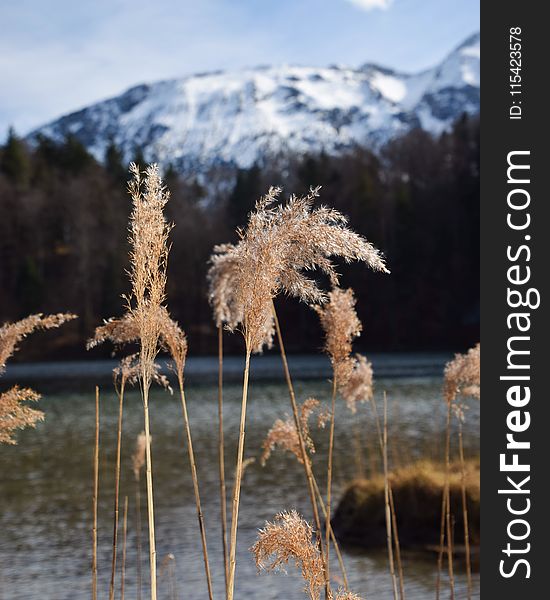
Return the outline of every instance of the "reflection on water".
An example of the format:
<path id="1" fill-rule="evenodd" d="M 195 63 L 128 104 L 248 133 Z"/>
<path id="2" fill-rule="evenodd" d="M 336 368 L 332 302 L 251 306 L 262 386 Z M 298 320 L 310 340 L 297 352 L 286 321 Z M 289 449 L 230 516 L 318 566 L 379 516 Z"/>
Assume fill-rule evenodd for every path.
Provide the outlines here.
<path id="1" fill-rule="evenodd" d="M 51 395 L 40 402 L 47 420 L 36 429 L 19 434 L 19 446 L 0 448 L 0 599 L 39 599 L 72 600 L 90 597 L 92 459 L 94 427 L 94 402 L 92 389 L 88 395 Z M 151 403 L 157 545 L 159 564 L 169 554 L 173 554 L 175 568 L 161 568 L 159 598 L 207 598 L 200 543 L 178 398 L 156 390 Z M 236 599 L 302 599 L 302 582 L 291 569 L 288 574 L 258 575 L 248 549 L 254 543 L 257 528 L 281 510 L 294 507 L 310 518 L 302 467 L 293 458 L 276 452 L 263 469 L 258 460 L 246 470 L 242 488 L 237 557 Z M 396 467 L 415 456 L 441 456 L 444 407 L 440 397 L 440 379 L 378 381 L 377 390 L 388 390 L 391 458 Z M 188 388 L 188 401 L 195 446 L 216 597 L 223 597 L 223 564 L 220 539 L 217 452 L 217 414 L 216 389 L 207 385 Z M 373 424 L 370 412 L 363 404 L 354 417 L 340 404 L 337 415 L 334 487 L 336 498 L 347 482 L 361 471 L 378 468 Z M 99 557 L 100 598 L 106 597 L 110 572 L 113 490 L 117 404 L 112 392 L 106 389 L 101 398 Z M 121 497 L 129 496 L 126 598 L 136 598 L 136 538 L 135 491 L 130 458 L 137 434 L 142 430 L 142 411 L 138 393 L 128 393 L 124 421 Z M 259 457 L 261 441 L 273 421 L 290 410 L 285 386 L 260 383 L 251 386 L 245 457 Z M 345 548 L 344 556 L 352 589 L 364 597 L 382 600 L 393 597 L 384 551 L 367 553 Z M 404 554 L 407 598 L 418 600 L 433 596 L 436 563 L 433 556 Z M 225 389 L 226 450 L 228 478 L 232 476 L 239 417 L 240 387 L 232 384 Z M 469 453 L 476 452 L 479 427 L 479 406 L 473 403 L 467 415 L 466 446 Z M 314 462 L 320 485 L 324 482 L 327 431 L 313 431 L 317 449 Z M 297 392 L 302 400 L 311 395 L 325 402 L 331 390 L 325 381 L 297 383 Z M 144 510 L 143 553 L 144 597 L 147 585 L 146 515 Z M 465 597 L 465 575 L 457 573 L 457 598 Z M 475 577 L 475 590 L 478 595 L 479 577 Z M 331 570 L 338 573 L 336 562 Z M 143 487 L 142 505 L 146 499 Z"/>

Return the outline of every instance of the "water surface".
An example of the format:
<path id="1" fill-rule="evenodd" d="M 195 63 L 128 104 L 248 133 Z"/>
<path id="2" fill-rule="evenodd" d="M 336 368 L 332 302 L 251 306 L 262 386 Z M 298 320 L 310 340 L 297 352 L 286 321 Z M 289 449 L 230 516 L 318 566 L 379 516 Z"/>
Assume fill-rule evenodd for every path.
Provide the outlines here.
<path id="1" fill-rule="evenodd" d="M 94 432 L 94 400 L 92 388 L 88 394 L 57 393 L 46 395 L 40 403 L 47 419 L 35 429 L 20 433 L 18 446 L 0 448 L 0 597 L 4 600 L 72 600 L 90 597 L 92 456 Z M 251 384 L 245 456 L 257 458 L 245 471 L 242 490 L 237 555 L 236 599 L 294 600 L 304 598 L 301 580 L 291 568 L 287 574 L 258 574 L 248 548 L 255 542 L 257 529 L 281 510 L 295 508 L 311 519 L 302 468 L 293 457 L 276 452 L 264 468 L 260 464 L 261 442 L 273 421 L 289 412 L 288 394 L 284 385 L 261 382 Z M 207 599 L 200 542 L 178 397 L 156 390 L 151 401 L 157 546 L 160 567 L 159 598 Z M 444 408 L 440 395 L 441 379 L 380 379 L 377 384 L 379 402 L 382 390 L 388 391 L 391 461 L 395 467 L 421 456 L 441 457 Z M 187 391 L 216 597 L 223 598 L 223 565 L 220 541 L 217 451 L 217 415 L 216 388 L 209 385 L 192 385 Z M 334 489 L 335 499 L 354 476 L 379 468 L 372 413 L 362 404 L 354 417 L 340 401 L 337 414 Z M 99 598 L 107 597 L 111 555 L 113 490 L 117 405 L 114 394 L 107 387 L 101 397 L 100 499 L 99 508 Z M 136 493 L 130 457 L 144 417 L 138 392 L 127 394 L 124 421 L 121 498 L 129 497 L 126 598 L 137 598 Z M 386 553 L 343 549 L 351 587 L 364 598 L 393 599 Z M 434 556 L 404 553 L 407 599 L 420 600 L 434 596 L 436 569 Z M 232 479 L 240 409 L 240 386 L 232 383 L 224 388 L 228 478 Z M 317 451 L 313 461 L 320 485 L 325 482 L 327 430 L 314 430 Z M 331 387 L 325 380 L 296 383 L 299 400 L 312 396 L 327 402 Z M 479 405 L 473 404 L 467 414 L 466 445 L 468 454 L 478 452 Z M 143 598 L 147 597 L 146 513 L 143 509 Z M 465 597 L 465 573 L 457 571 L 457 598 Z M 475 592 L 479 596 L 479 577 L 475 575 Z M 140 495 L 145 510 L 145 486 Z M 331 573 L 338 574 L 338 563 L 333 564 Z"/>

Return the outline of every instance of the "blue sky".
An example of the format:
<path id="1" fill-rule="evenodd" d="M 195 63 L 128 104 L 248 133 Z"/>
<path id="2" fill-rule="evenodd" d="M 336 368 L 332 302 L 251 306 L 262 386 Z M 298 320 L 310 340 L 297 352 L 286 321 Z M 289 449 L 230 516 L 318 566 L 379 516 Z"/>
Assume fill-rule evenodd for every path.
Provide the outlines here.
<path id="1" fill-rule="evenodd" d="M 60 115 L 121 92 L 134 84 L 216 69 L 236 69 L 246 66 L 287 63 L 321 65 L 337 63 L 356 66 L 369 61 L 407 71 L 414 71 L 433 65 L 468 35 L 479 30 L 479 0 L 154 0 L 9 0 L 0 3 L 0 138 L 11 123 L 20 134 Z"/>

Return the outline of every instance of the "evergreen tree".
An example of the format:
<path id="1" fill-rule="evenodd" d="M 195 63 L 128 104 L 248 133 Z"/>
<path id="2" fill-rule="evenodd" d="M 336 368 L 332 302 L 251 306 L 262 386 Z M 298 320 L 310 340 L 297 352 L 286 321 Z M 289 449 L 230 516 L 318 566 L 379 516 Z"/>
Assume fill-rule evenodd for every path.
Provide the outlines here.
<path id="1" fill-rule="evenodd" d="M 10 127 L 7 140 L 2 152 L 0 165 L 3 173 L 12 181 L 21 187 L 27 187 L 30 181 L 31 171 L 31 163 L 28 151 L 25 144 L 16 134 L 13 128 Z"/>
<path id="2" fill-rule="evenodd" d="M 122 153 L 116 144 L 113 139 L 111 139 L 105 153 L 104 164 L 107 172 L 116 184 L 126 181 L 127 177 L 127 170 L 123 163 L 123 157 Z"/>

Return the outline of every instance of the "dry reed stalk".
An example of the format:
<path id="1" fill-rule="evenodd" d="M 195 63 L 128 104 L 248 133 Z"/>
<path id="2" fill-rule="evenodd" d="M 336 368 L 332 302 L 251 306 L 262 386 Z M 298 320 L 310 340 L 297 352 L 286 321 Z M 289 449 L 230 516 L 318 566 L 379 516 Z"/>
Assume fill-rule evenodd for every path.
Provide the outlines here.
<path id="1" fill-rule="evenodd" d="M 451 415 L 453 410 L 461 423 L 464 417 L 463 407 L 457 404 L 457 396 L 470 396 L 479 399 L 480 395 L 480 343 L 464 354 L 457 354 L 452 361 L 446 364 L 444 374 L 444 396 L 447 408 L 445 442 L 445 480 L 442 503 L 442 513 L 440 527 L 440 545 L 438 555 L 438 571 L 436 585 L 436 598 L 439 600 L 443 549 L 443 543 L 445 538 L 444 529 L 446 529 L 448 565 L 451 599 L 454 599 L 454 579 L 452 529 L 450 507 L 449 475 L 450 459 Z M 465 537 L 467 560 L 468 583 L 469 595 L 471 586 L 471 573 L 469 539 L 468 533 Z M 463 502 L 463 513 L 467 509 L 465 504 L 466 492 L 465 487 L 462 494 Z M 462 470 L 464 472 L 464 464 L 461 460 Z M 461 427 L 460 425 L 459 437 L 461 437 Z M 463 526 L 468 527 L 467 520 Z"/>
<path id="2" fill-rule="evenodd" d="M 184 390 L 184 370 L 188 347 L 185 334 L 176 322 L 172 319 L 164 308 L 160 313 L 160 328 L 162 343 L 165 349 L 169 351 L 173 362 L 173 368 L 177 376 L 187 445 L 188 454 L 193 484 L 197 515 L 201 539 L 205 572 L 210 600 L 213 598 L 213 592 L 206 537 L 206 532 L 201 504 L 199 485 L 191 431 L 188 414 L 186 398 Z"/>
<path id="3" fill-rule="evenodd" d="M 326 532 L 326 560 L 325 558 L 327 578 L 330 582 L 330 541 L 331 521 L 332 480 L 333 460 L 335 421 L 336 398 L 337 392 L 337 380 L 335 375 L 333 379 L 331 403 L 329 443 L 327 474 L 327 491 L 326 514 L 325 526 Z"/>
<path id="4" fill-rule="evenodd" d="M 399 586 L 400 594 L 402 600 L 405 598 L 404 581 L 404 573 L 402 564 L 400 546 L 396 511 L 395 507 L 391 482 L 388 477 L 387 483 L 391 517 L 391 521 L 393 537 L 393 542 L 396 549 L 396 560 L 398 568 Z M 381 456 L 384 470 L 387 465 L 387 444 L 384 443 L 384 435 L 381 426 L 377 406 L 373 396 L 371 399 L 371 406 L 374 413 Z M 384 401 L 386 406 L 386 394 L 384 391 Z M 387 426 L 386 428 L 386 437 L 387 435 Z"/>
<path id="5" fill-rule="evenodd" d="M 295 428 L 298 438 L 301 461 L 304 467 L 312 509 L 317 539 L 318 544 L 323 563 L 323 568 L 325 575 L 325 582 L 328 588 L 330 584 L 325 563 L 325 557 L 321 532 L 321 526 L 315 492 L 315 488 L 316 482 L 312 470 L 311 463 L 308 456 L 304 435 L 295 395 L 294 388 L 289 368 L 286 352 L 279 320 L 273 302 L 272 307 L 276 333 L 283 365 L 284 372 L 289 394 L 292 409 Z"/>
<path id="6" fill-rule="evenodd" d="M 239 433 L 236 470 L 232 496 L 232 514 L 230 535 L 229 556 L 229 577 L 227 595 L 227 600 L 233 600 L 236 563 L 236 550 L 237 532 L 241 485 L 243 472 L 243 463 L 245 432 L 246 414 L 248 393 L 250 362 L 250 350 L 246 350 L 245 365 L 243 377 L 243 382 L 241 406 L 241 413 L 239 427 Z M 249 348 L 249 342 L 246 347 Z"/>
<path id="7" fill-rule="evenodd" d="M 119 401 L 119 407 L 117 429 L 117 444 L 116 455 L 115 478 L 113 532 L 113 543 L 112 554 L 111 575 L 109 593 L 109 599 L 114 600 L 115 590 L 115 580 L 117 556 L 118 529 L 119 519 L 119 500 L 120 478 L 121 456 L 122 428 L 124 394 L 126 379 L 124 373 L 121 377 L 121 382 L 120 389 L 117 389 L 116 382 L 116 374 L 115 377 L 115 389 L 117 393 Z"/>
<path id="8" fill-rule="evenodd" d="M 335 536 L 332 526 L 330 526 L 330 534 L 339 565 L 342 576 L 344 583 L 344 587 L 346 591 L 349 591 L 349 584 L 345 567 L 339 545 Z M 322 496 L 315 478 L 314 476 L 313 481 L 315 488 L 316 495 L 324 517 L 326 521 L 327 515 L 327 511 L 325 505 L 323 501 Z"/>
<path id="9" fill-rule="evenodd" d="M 331 512 L 331 497 L 333 462 L 336 399 L 338 388 L 345 389 L 350 381 L 352 375 L 355 370 L 354 363 L 350 357 L 353 339 L 360 335 L 362 327 L 355 311 L 355 299 L 352 289 L 344 290 L 335 287 L 329 294 L 329 301 L 321 307 L 315 307 L 325 334 L 325 342 L 324 349 L 330 358 L 333 370 L 328 458 L 327 473 L 327 501 L 325 562 L 326 566 L 327 580 L 330 580 L 330 546 L 329 539 Z M 355 403 L 350 406 L 355 410 Z"/>
<path id="10" fill-rule="evenodd" d="M 440 540 L 438 552 L 438 569 L 436 583 L 436 598 L 439 598 L 441 581 L 441 573 L 443 561 L 444 548 L 446 539 L 446 545 L 448 565 L 450 592 L 451 600 L 454 598 L 454 581 L 453 552 L 451 535 L 450 494 L 449 474 L 450 468 L 450 448 L 451 426 L 451 416 L 452 404 L 448 400 L 447 405 L 447 410 L 445 434 L 445 476 L 443 489 L 440 528 Z"/>
<path id="11" fill-rule="evenodd" d="M 442 496 L 440 524 L 440 536 L 438 550 L 436 585 L 436 600 L 440 600 L 441 582 L 441 578 L 443 563 L 443 559 L 445 539 L 445 518 L 447 502 L 447 496 L 444 489 Z"/>
<path id="12" fill-rule="evenodd" d="M 136 484 L 136 534 L 137 556 L 137 599 L 141 600 L 142 594 L 142 554 L 141 535 L 142 531 L 141 516 L 141 503 L 140 480 L 140 474 L 145 462 L 145 433 L 141 432 L 137 438 L 135 451 L 132 457 L 132 462 L 134 477 Z"/>
<path id="13" fill-rule="evenodd" d="M 95 387 L 95 430 L 93 464 L 93 475 L 94 479 L 93 490 L 92 508 L 93 514 L 92 539 L 92 600 L 97 600 L 97 530 L 98 508 L 99 474 L 99 387 Z"/>
<path id="14" fill-rule="evenodd" d="M 229 574 L 228 555 L 227 540 L 227 508 L 226 504 L 227 500 L 226 492 L 225 471 L 225 451 L 224 436 L 223 413 L 223 328 L 221 323 L 217 324 L 218 336 L 218 449 L 219 471 L 220 493 L 221 527 L 225 585 L 225 594 L 227 597 L 227 593 Z"/>
<path id="15" fill-rule="evenodd" d="M 303 464 L 301 449 L 295 423 L 291 417 L 284 421 L 278 418 L 269 431 L 262 444 L 263 451 L 261 461 L 264 467 L 274 448 L 278 447 L 293 454 L 299 463 Z M 299 420 L 302 436 L 307 450 L 306 459 L 309 463 L 309 470 L 317 502 L 321 508 L 326 520 L 327 512 L 320 491 L 311 467 L 311 461 L 309 454 L 315 452 L 315 447 L 309 433 L 309 420 L 314 411 L 319 408 L 319 402 L 313 398 L 309 398 L 299 407 Z M 345 584 L 347 589 L 347 576 L 338 544 L 331 526 L 329 530 L 332 541 L 334 545 Z M 326 411 L 320 411 L 317 417 L 317 425 L 323 429 L 329 416 Z M 316 530 L 316 540 L 319 545 L 319 535 Z M 321 559 L 325 558 L 324 552 L 321 552 Z M 290 388 L 293 392 L 292 382 L 290 382 Z M 322 550 L 322 544 L 319 549 Z"/>
<path id="16" fill-rule="evenodd" d="M 123 518 L 123 549 L 122 553 L 121 576 L 121 600 L 124 600 L 125 590 L 125 575 L 126 559 L 127 537 L 127 527 L 128 505 L 128 496 L 125 496 Z"/>
<path id="17" fill-rule="evenodd" d="M 383 454 L 384 476 L 385 517 L 386 519 L 387 543 L 388 553 L 390 572 L 392 580 L 394 600 L 398 600 L 397 581 L 395 573 L 394 562 L 392 538 L 392 529 L 391 512 L 389 500 L 389 488 L 388 465 L 388 455 L 387 450 L 388 446 L 387 433 L 387 397 L 385 392 L 384 394 L 384 410 L 383 433 Z"/>
<path id="18" fill-rule="evenodd" d="M 459 419 L 459 431 L 458 435 L 459 441 L 459 455 L 461 474 L 461 494 L 463 514 L 464 538 L 465 543 L 466 561 L 468 600 L 471 600 L 472 594 L 471 556 L 469 538 L 469 526 L 466 487 L 466 478 L 464 452 L 463 443 L 462 420 Z"/>
<path id="19" fill-rule="evenodd" d="M 396 553 L 396 558 L 399 582 L 400 600 L 405 600 L 404 579 L 404 575 L 401 556 L 401 552 L 398 529 L 394 500 L 391 482 L 389 482 L 389 497 L 391 514 L 393 537 Z"/>

